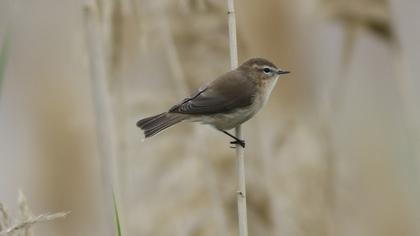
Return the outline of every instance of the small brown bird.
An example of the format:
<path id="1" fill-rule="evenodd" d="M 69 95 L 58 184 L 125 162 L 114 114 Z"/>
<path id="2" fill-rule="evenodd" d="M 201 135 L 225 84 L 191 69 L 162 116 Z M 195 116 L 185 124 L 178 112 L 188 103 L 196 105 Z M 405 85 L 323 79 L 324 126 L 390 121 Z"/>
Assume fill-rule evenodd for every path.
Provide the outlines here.
<path id="1" fill-rule="evenodd" d="M 206 85 L 202 87 L 179 103 L 175 105 L 166 112 L 150 117 L 142 119 L 136 123 L 143 130 L 146 138 L 150 137 L 173 125 L 185 120 L 206 124 L 210 125 L 234 139 L 230 144 L 238 144 L 245 148 L 245 141 L 240 139 L 229 133 L 227 131 L 245 122 L 255 115 L 266 103 L 280 75 L 289 73 L 289 72 L 278 68 L 268 60 L 261 58 L 253 58 L 245 62 L 236 69 L 228 72 Z"/>

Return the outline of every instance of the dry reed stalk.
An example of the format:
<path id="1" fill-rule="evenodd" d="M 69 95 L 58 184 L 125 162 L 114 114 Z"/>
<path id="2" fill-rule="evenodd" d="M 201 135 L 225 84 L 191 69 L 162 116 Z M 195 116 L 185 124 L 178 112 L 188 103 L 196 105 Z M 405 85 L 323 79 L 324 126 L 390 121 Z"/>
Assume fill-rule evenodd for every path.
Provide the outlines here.
<path id="1" fill-rule="evenodd" d="M 115 159 L 117 152 L 115 125 L 111 104 L 111 100 L 108 87 L 108 76 L 106 66 L 105 40 L 103 32 L 101 27 L 99 14 L 97 5 L 92 1 L 88 1 L 84 7 L 84 15 L 86 36 L 91 76 L 91 86 L 96 114 L 97 137 L 98 145 L 98 149 L 101 161 L 102 174 L 104 187 L 105 211 L 107 223 L 110 227 L 109 232 L 113 232 L 115 228 L 115 223 L 112 205 L 113 201 L 112 197 L 114 192 L 113 188 L 117 188 L 116 183 L 117 172 L 115 163 Z M 108 32 L 109 27 L 104 31 Z"/>
<path id="2" fill-rule="evenodd" d="M 405 56 L 399 44 L 394 41 L 391 45 L 391 49 L 393 54 L 394 68 L 395 78 L 397 86 L 397 91 L 400 98 L 401 106 L 400 108 L 403 115 L 403 127 L 409 143 L 410 150 L 416 157 L 420 157 L 420 124 L 417 118 L 420 114 L 417 103 L 413 101 L 418 101 L 418 97 L 416 94 L 414 82 L 410 77 L 408 73 L 407 63 L 405 60 Z"/>
<path id="3" fill-rule="evenodd" d="M 160 31 L 161 35 L 164 45 L 167 58 L 175 83 L 176 90 L 178 94 L 177 95 L 181 97 L 187 95 L 187 85 L 185 81 L 185 75 L 181 64 L 179 58 L 179 54 L 174 41 L 166 14 L 161 14 L 163 15 L 158 17 L 161 19 L 157 19 L 160 24 Z"/>
<path id="4" fill-rule="evenodd" d="M 115 172 L 113 190 L 114 201 L 118 206 L 118 225 L 121 230 L 126 228 L 121 226 L 123 226 L 125 221 L 125 206 L 121 200 L 122 196 L 126 189 L 125 182 L 121 182 L 118 180 L 125 180 L 128 166 L 127 159 L 127 136 L 126 129 L 127 119 L 126 104 L 127 104 L 124 75 L 122 71 L 124 38 L 125 20 L 126 16 L 129 12 L 123 9 L 124 0 L 113 0 L 112 9 L 107 13 L 110 14 L 108 22 L 104 22 L 110 29 L 109 35 L 107 36 L 109 39 L 109 43 L 106 48 L 107 56 L 106 64 L 107 68 L 108 82 L 109 85 L 108 90 L 109 95 L 113 98 L 113 103 L 109 104 L 114 112 L 113 118 L 115 127 L 115 138 L 113 139 L 115 142 L 115 154 L 113 166 Z"/>
<path id="5" fill-rule="evenodd" d="M 0 226 L 0 232 L 1 232 L 5 229 L 9 227 L 10 223 L 9 215 L 7 209 L 4 207 L 2 203 L 0 203 L 0 211 L 1 215 Z"/>
<path id="6" fill-rule="evenodd" d="M 238 143 L 236 146 L 236 155 L 237 159 L 236 161 L 238 182 L 237 199 L 238 214 L 238 218 L 239 236 L 248 236 L 247 219 L 246 192 L 245 168 L 244 157 L 244 149 Z M 228 21 L 229 35 L 229 43 L 230 53 L 231 69 L 236 69 L 238 66 L 237 39 L 236 34 L 236 23 L 234 7 L 234 0 L 227 0 Z M 236 137 L 242 140 L 242 132 L 240 124 L 235 130 Z"/>
<path id="7" fill-rule="evenodd" d="M 351 62 L 359 31 L 359 26 L 353 22 L 349 22 L 344 25 L 344 33 L 343 44 L 341 52 L 341 59 L 337 79 L 331 82 L 326 90 L 325 96 L 326 94 L 325 102 L 321 108 L 323 110 L 322 135 L 324 138 L 326 149 L 326 163 L 325 163 L 327 171 L 326 180 L 327 183 L 325 187 L 328 200 L 327 223 L 326 228 L 329 235 L 335 235 L 337 230 L 336 227 L 336 209 L 338 204 L 337 193 L 337 183 L 339 183 L 341 178 L 340 174 L 341 170 L 339 168 L 340 157 L 337 150 L 336 138 L 334 132 L 334 127 L 331 126 L 333 117 L 338 114 L 343 105 L 343 101 L 347 93 L 348 89 L 349 76 L 348 71 Z"/>
<path id="8" fill-rule="evenodd" d="M 334 19 L 342 21 L 344 30 L 344 35 L 340 66 L 338 73 L 337 79 L 331 82 L 325 93 L 325 98 L 321 108 L 323 111 L 323 120 L 322 127 L 327 148 L 327 155 L 328 185 L 327 189 L 329 198 L 328 201 L 330 205 L 329 219 L 329 223 L 328 227 L 330 235 L 336 235 L 335 211 L 340 199 L 336 198 L 337 188 L 337 183 L 341 182 L 340 157 L 336 149 L 336 138 L 334 132 L 334 127 L 331 127 L 333 117 L 338 114 L 344 105 L 343 101 L 346 97 L 349 78 L 348 70 L 352 60 L 352 56 L 357 40 L 360 35 L 360 30 L 365 29 L 375 33 L 383 39 L 392 44 L 394 36 L 390 25 L 388 8 L 385 1 L 377 1 L 373 1 L 362 4 L 362 1 L 358 2 L 340 1 L 332 1 L 327 7 L 327 13 Z"/>
<path id="9" fill-rule="evenodd" d="M 326 90 L 325 95 L 324 102 L 321 107 L 322 111 L 322 121 L 321 125 L 322 135 L 324 138 L 326 150 L 326 158 L 325 163 L 327 171 L 326 180 L 327 183 L 325 187 L 328 201 L 327 222 L 326 229 L 329 235 L 335 235 L 337 230 L 336 227 L 336 209 L 338 204 L 338 200 L 336 196 L 337 192 L 337 185 L 340 181 L 340 171 L 339 167 L 340 157 L 336 149 L 337 147 L 334 129 L 331 125 L 333 123 L 331 119 L 339 112 L 348 90 L 347 86 L 349 78 L 348 71 L 349 66 L 352 59 L 352 54 L 354 50 L 358 32 L 358 25 L 351 23 L 349 23 L 344 26 L 344 37 L 343 46 L 341 52 L 341 58 L 339 72 L 336 80 L 330 82 Z"/>
<path id="10" fill-rule="evenodd" d="M 269 203 L 269 206 L 274 206 L 274 198 L 276 195 L 274 189 L 270 186 L 275 186 L 273 173 L 272 168 L 273 170 L 273 164 L 272 160 L 273 154 L 273 143 L 274 137 L 272 133 L 268 132 L 257 132 L 258 138 L 260 145 L 260 150 L 262 167 L 263 171 L 262 178 L 264 179 L 265 189 L 267 193 L 267 199 Z M 270 210 L 270 216 L 273 220 L 273 222 L 279 222 L 279 218 L 275 210 Z M 256 130 L 263 130 L 264 126 L 262 122 L 258 122 L 262 120 L 260 116 L 257 120 L 257 125 Z M 274 226 L 274 230 L 276 230 L 276 223 Z"/>
<path id="11" fill-rule="evenodd" d="M 19 209 L 22 222 L 24 222 L 30 220 L 33 216 L 29 208 L 26 198 L 23 194 L 22 191 L 19 191 L 18 202 Z M 29 236 L 33 235 L 30 227 L 26 227 L 21 231 L 23 231 L 23 235 L 28 236 Z"/>
<path id="12" fill-rule="evenodd" d="M 160 32 L 163 40 L 168 62 L 173 75 L 176 89 L 178 95 L 183 96 L 187 93 L 187 89 L 188 85 L 184 71 L 181 63 L 179 57 L 178 49 L 177 49 L 168 19 L 167 14 L 162 14 L 160 22 Z M 217 187 L 214 167 L 206 157 L 200 161 L 207 167 L 208 171 L 205 172 L 205 180 L 208 191 L 212 200 L 213 205 L 212 209 L 213 209 L 214 218 L 217 223 L 217 229 L 218 235 L 228 235 L 228 231 L 226 223 L 226 218 L 223 209 L 223 200 L 221 195 L 217 194 Z M 201 149 L 207 145 L 203 145 L 207 133 L 199 131 L 202 130 L 195 126 L 192 140 L 189 144 L 189 150 L 187 151 L 188 157 L 186 158 L 195 158 L 196 153 L 207 151 Z"/>
<path id="13" fill-rule="evenodd" d="M 20 190 L 19 192 L 18 201 L 19 213 L 20 219 L 12 220 L 9 216 L 9 214 L 2 204 L 0 202 L 0 236 L 10 236 L 14 235 L 29 236 L 33 235 L 31 232 L 31 228 L 34 224 L 53 220 L 67 216 L 71 212 L 62 212 L 51 214 L 42 214 L 34 217 L 31 212 L 28 204 L 26 198 Z"/>
<path id="14" fill-rule="evenodd" d="M 216 221 L 217 227 L 216 231 L 218 235 L 229 235 L 229 231 L 226 222 L 226 217 L 223 208 L 223 196 L 219 192 L 217 183 L 217 179 L 215 173 L 215 168 L 208 158 L 201 158 L 200 161 L 201 165 L 205 167 L 206 170 L 203 176 L 206 186 L 208 194 L 211 201 L 213 218 Z M 207 133 L 205 129 L 200 129 L 195 125 L 192 141 L 190 142 L 189 149 L 187 152 L 190 156 L 189 158 L 194 158 L 192 155 L 199 153 L 205 152 L 205 153 L 210 151 L 205 144 L 205 140 Z"/>
<path id="15" fill-rule="evenodd" d="M 67 216 L 70 212 L 59 212 L 61 213 L 47 214 L 42 214 L 35 217 L 31 217 L 28 219 L 22 222 L 15 224 L 4 230 L 0 232 L 0 236 L 2 236 L 12 234 L 20 230 L 25 230 L 29 229 L 29 227 L 37 223 L 39 223 L 53 220 Z M 22 234 L 25 235 L 27 234 Z"/>

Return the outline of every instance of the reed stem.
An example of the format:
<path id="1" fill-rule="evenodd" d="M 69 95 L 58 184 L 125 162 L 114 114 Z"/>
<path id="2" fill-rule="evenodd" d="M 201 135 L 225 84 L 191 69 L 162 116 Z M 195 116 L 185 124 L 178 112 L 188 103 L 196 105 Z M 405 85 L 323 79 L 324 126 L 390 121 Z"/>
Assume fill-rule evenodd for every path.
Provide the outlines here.
<path id="1" fill-rule="evenodd" d="M 238 183 L 237 198 L 238 218 L 239 236 L 248 236 L 247 219 L 246 192 L 245 170 L 244 155 L 244 148 L 238 144 L 236 144 L 236 163 Z M 234 0 L 227 0 L 228 16 L 229 39 L 230 57 L 231 65 L 231 69 L 236 69 L 238 66 L 237 38 L 236 35 L 236 23 L 234 7 Z M 237 138 L 242 139 L 242 132 L 240 124 L 235 130 L 235 134 Z"/>

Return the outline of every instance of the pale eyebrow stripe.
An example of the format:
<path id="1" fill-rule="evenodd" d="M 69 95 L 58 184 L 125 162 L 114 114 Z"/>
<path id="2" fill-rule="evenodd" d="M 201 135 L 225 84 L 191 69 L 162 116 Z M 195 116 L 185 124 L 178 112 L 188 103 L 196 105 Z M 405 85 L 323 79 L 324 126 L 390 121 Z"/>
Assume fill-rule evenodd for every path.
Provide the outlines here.
<path id="1" fill-rule="evenodd" d="M 258 66 L 257 68 L 261 70 L 265 69 L 263 68 L 268 68 L 273 71 L 277 71 L 279 69 L 275 68 L 271 67 L 272 66 L 265 65 L 263 66 Z"/>

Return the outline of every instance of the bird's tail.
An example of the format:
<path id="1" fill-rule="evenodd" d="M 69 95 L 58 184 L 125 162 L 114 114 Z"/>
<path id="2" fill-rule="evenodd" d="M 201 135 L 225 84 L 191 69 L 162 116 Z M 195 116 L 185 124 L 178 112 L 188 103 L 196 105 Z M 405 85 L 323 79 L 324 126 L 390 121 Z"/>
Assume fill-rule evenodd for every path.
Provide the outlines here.
<path id="1" fill-rule="evenodd" d="M 153 116 L 139 120 L 136 124 L 136 125 L 144 131 L 145 138 L 151 137 L 152 136 L 160 132 L 165 129 L 170 127 L 186 119 L 188 117 L 184 114 L 174 113 L 169 113 L 165 112 L 158 115 Z"/>

